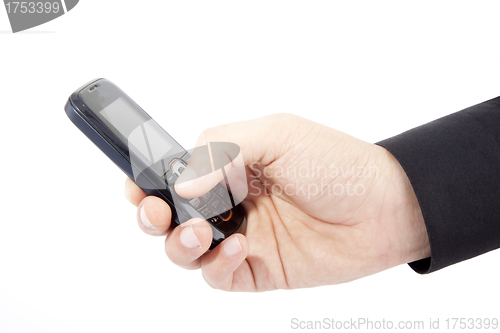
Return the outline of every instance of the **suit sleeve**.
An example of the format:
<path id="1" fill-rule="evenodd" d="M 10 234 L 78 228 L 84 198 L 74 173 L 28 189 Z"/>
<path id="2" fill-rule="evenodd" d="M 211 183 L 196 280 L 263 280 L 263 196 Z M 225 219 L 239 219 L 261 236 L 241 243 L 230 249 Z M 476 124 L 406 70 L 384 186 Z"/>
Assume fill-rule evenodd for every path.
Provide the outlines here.
<path id="1" fill-rule="evenodd" d="M 431 257 L 408 264 L 418 273 L 429 273 L 500 247 L 500 96 L 493 99 L 457 112 L 377 143 L 392 153 L 404 169 L 413 187 L 421 209 L 427 230 L 431 249 Z"/>

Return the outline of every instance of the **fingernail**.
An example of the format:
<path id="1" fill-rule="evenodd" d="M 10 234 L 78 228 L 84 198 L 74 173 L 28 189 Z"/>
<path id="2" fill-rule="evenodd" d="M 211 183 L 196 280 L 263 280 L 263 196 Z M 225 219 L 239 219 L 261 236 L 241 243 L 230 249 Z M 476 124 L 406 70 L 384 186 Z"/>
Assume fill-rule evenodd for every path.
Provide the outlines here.
<path id="1" fill-rule="evenodd" d="M 151 224 L 151 223 L 147 217 L 145 211 L 144 205 L 143 205 L 140 211 L 140 220 L 143 225 L 144 226 L 149 229 L 155 229 L 155 226 Z"/>
<path id="2" fill-rule="evenodd" d="M 190 249 L 197 248 L 201 247 L 201 244 L 198 239 L 195 233 L 194 234 L 193 224 L 194 224 L 200 221 L 196 221 L 196 222 L 185 225 L 181 224 L 182 230 L 180 234 L 180 240 L 181 244 Z"/>
<path id="3" fill-rule="evenodd" d="M 224 242 L 224 248 L 223 246 L 224 251 L 228 256 L 232 256 L 236 255 L 241 252 L 242 252 L 242 248 L 240 243 L 237 237 L 234 237 L 230 238 Z"/>

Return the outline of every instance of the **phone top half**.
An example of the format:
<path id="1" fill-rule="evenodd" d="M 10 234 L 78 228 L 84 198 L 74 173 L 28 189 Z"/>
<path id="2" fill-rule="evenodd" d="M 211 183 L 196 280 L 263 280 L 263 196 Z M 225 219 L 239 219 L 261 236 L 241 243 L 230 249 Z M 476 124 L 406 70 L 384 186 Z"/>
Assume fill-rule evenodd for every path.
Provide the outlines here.
<path id="1" fill-rule="evenodd" d="M 72 122 L 92 141 L 130 178 L 148 195 L 153 195 L 161 198 L 169 204 L 172 209 L 172 221 L 178 225 L 193 217 L 200 217 L 206 219 L 212 227 L 213 235 L 212 248 L 230 235 L 236 232 L 244 232 L 246 225 L 245 215 L 240 205 L 232 208 L 230 194 L 225 187 L 219 184 L 200 198 L 184 199 L 177 195 L 173 187 L 176 179 L 184 169 L 191 154 L 183 148 L 125 93 L 113 83 L 105 79 L 97 79 L 86 84 L 75 91 L 70 97 L 64 109 Z"/>

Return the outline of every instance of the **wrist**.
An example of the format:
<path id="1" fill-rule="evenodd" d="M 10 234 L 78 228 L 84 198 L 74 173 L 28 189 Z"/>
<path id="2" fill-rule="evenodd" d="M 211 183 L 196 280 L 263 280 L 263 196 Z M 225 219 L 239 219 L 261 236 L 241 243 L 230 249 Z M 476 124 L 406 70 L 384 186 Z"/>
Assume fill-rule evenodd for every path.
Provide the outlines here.
<path id="1" fill-rule="evenodd" d="M 430 257 L 431 254 L 428 236 L 422 213 L 417 198 L 410 181 L 404 170 L 396 158 L 385 148 L 379 147 L 382 151 L 384 158 L 388 165 L 389 175 L 388 188 L 389 200 L 392 200 L 391 210 L 392 222 L 395 231 L 393 235 L 399 254 L 397 260 L 397 264 L 407 263 Z"/>

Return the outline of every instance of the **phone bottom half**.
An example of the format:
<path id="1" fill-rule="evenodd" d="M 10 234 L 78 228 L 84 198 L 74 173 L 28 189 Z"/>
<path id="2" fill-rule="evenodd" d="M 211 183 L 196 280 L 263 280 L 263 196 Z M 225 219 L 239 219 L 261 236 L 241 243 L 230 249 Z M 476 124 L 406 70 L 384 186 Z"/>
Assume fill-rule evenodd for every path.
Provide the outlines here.
<path id="1" fill-rule="evenodd" d="M 169 189 L 158 189 L 158 187 L 151 187 L 151 183 L 146 177 L 137 176 L 132 180 L 148 195 L 159 197 L 169 204 L 172 211 L 172 226 L 174 227 L 183 223 L 194 217 L 199 217 L 203 218 L 208 222 L 212 229 L 213 237 L 210 249 L 212 249 L 234 233 L 245 233 L 247 221 L 245 212 L 241 204 L 236 205 L 230 209 L 230 218 L 225 220 L 222 219 L 218 216 L 216 216 L 205 218 L 196 213 L 192 214 L 187 213 L 187 208 L 191 208 L 189 204 L 189 200 L 182 198 L 175 194 L 173 190 Z M 190 211 L 195 212 L 192 208 Z"/>

